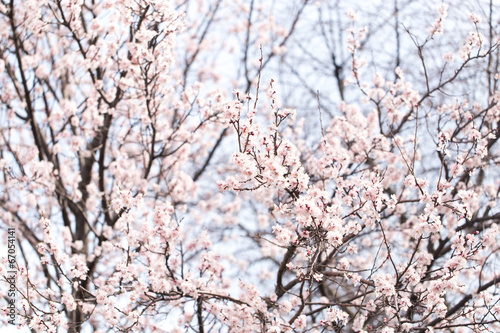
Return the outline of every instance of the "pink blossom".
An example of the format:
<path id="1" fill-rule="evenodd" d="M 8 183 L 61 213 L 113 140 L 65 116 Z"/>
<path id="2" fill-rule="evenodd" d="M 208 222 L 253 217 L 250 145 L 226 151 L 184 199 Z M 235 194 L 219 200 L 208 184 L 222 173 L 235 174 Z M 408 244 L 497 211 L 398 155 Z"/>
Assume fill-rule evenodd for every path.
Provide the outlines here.
<path id="1" fill-rule="evenodd" d="M 482 19 L 478 14 L 474 13 L 470 13 L 469 16 L 469 21 L 474 24 L 480 24 L 482 21 Z"/>
<path id="2" fill-rule="evenodd" d="M 443 54 L 443 59 L 447 62 L 453 62 L 455 58 L 454 55 L 454 53 L 450 52 Z"/>
<path id="3" fill-rule="evenodd" d="M 296 329 L 303 329 L 306 327 L 307 321 L 307 317 L 305 315 L 301 315 L 297 317 L 297 318 L 293 323 Z"/>

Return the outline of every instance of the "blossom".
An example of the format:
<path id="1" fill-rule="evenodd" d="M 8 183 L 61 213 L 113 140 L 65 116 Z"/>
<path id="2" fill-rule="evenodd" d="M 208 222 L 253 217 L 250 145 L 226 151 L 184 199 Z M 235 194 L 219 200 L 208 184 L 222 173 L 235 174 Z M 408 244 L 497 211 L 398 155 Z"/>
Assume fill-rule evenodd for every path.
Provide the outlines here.
<path id="1" fill-rule="evenodd" d="M 358 16 L 355 11 L 351 8 L 350 7 L 347 11 L 346 15 L 348 19 L 352 21 L 356 21 L 358 20 Z"/>
<path id="2" fill-rule="evenodd" d="M 304 329 L 306 326 L 307 322 L 307 318 L 305 315 L 301 315 L 297 317 L 297 318 L 293 323 L 294 327 L 297 329 Z"/>
<path id="3" fill-rule="evenodd" d="M 66 293 L 64 293 L 61 299 L 61 301 L 66 307 L 69 311 L 73 311 L 75 310 L 77 305 L 73 297 L 70 295 Z"/>
<path id="4" fill-rule="evenodd" d="M 376 7 L 383 14 L 391 5 L 364 6 L 361 1 L 342 18 L 349 27 L 332 34 L 332 14 L 346 10 L 342 2 L 317 1 L 318 17 L 313 23 L 310 8 L 245 1 L 198 1 L 200 7 L 184 1 L 134 0 L 23 0 L 21 6 L 0 5 L 0 54 L 0 170 L 0 229 L 9 231 L 0 241 L 10 251 L 0 259 L 0 276 L 15 273 L 20 323 L 36 331 L 68 330 L 76 324 L 94 331 L 189 331 L 203 327 L 235 332 L 298 332 L 318 330 L 368 332 L 412 331 L 444 317 L 453 305 L 455 314 L 442 323 L 456 328 L 475 321 L 477 327 L 495 332 L 496 298 L 494 262 L 498 245 L 498 170 L 492 167 L 500 161 L 495 143 L 500 116 L 500 93 L 489 80 L 470 80 L 474 68 L 485 68 L 489 54 L 496 57 L 498 38 L 489 43 L 482 31 L 480 15 L 470 14 L 470 29 L 456 51 L 435 39 L 447 26 L 460 28 L 467 17 L 448 17 L 448 5 L 440 3 L 427 36 L 418 36 L 419 15 L 406 15 L 404 24 L 417 47 L 401 42 L 398 67 L 391 73 L 393 55 L 372 49 L 380 40 L 358 21 Z M 278 66 L 284 90 L 268 75 Z M 325 72 L 333 73 L 336 90 L 332 88 Z M 397 50 L 388 37 L 383 50 Z M 480 281 L 481 293 L 466 281 Z M 469 295 L 473 296 L 467 304 L 453 303 Z M 490 92 L 488 101 L 480 101 L 482 90 Z M 453 68 L 456 56 L 465 61 Z M 346 47 L 351 57 L 338 51 Z M 39 258 L 25 262 L 30 254 Z M 83 320 L 78 324 L 68 314 Z"/>
<path id="5" fill-rule="evenodd" d="M 378 295 L 382 295 L 385 297 L 389 297 L 395 294 L 394 277 L 393 275 L 389 274 L 382 274 L 376 273 L 378 274 L 374 274 L 373 279 L 375 283 L 377 296 Z"/>
<path id="6" fill-rule="evenodd" d="M 449 7 L 448 4 L 444 3 L 441 3 L 437 8 L 438 13 L 442 16 L 445 17 L 447 16 L 447 12 Z"/>
<path id="7" fill-rule="evenodd" d="M 444 30 L 444 20 L 447 16 L 448 5 L 444 3 L 441 3 L 437 8 L 437 10 L 440 15 L 433 24 L 431 28 L 430 29 L 430 36 L 442 34 Z"/>
<path id="8" fill-rule="evenodd" d="M 447 62 L 453 62 L 455 57 L 454 54 L 455 53 L 449 52 L 444 54 L 443 55 L 443 59 Z"/>
<path id="9" fill-rule="evenodd" d="M 106 292 L 102 289 L 99 289 L 96 294 L 96 302 L 99 304 L 107 304 L 108 300 Z"/>
<path id="10" fill-rule="evenodd" d="M 476 24 L 480 24 L 482 21 L 482 19 L 478 14 L 474 13 L 470 13 L 468 18 L 471 23 Z"/>
<path id="11" fill-rule="evenodd" d="M 366 316 L 362 315 L 357 315 L 355 319 L 353 325 L 353 329 L 355 332 L 359 332 L 363 330 L 364 324 L 366 320 Z"/>
<path id="12" fill-rule="evenodd" d="M 280 244 L 284 245 L 288 245 L 295 238 L 294 235 L 293 231 L 287 228 L 283 228 L 282 226 L 278 225 L 272 227 L 273 231 L 273 232 L 276 236 L 276 239 Z"/>
<path id="13" fill-rule="evenodd" d="M 318 282 L 322 281 L 324 276 L 323 274 L 319 273 L 315 273 L 313 276 L 314 280 L 316 280 Z"/>

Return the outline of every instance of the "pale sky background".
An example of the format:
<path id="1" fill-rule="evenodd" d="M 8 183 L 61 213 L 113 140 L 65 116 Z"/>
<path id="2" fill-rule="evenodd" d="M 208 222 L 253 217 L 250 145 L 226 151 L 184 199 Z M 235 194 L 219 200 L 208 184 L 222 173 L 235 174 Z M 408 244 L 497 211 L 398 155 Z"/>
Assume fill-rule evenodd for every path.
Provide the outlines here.
<path id="1" fill-rule="evenodd" d="M 25 328 L 18 329 L 17 326 L 9 325 L 5 327 L 0 326 L 0 329 L 2 333 L 29 333 L 30 331 L 29 329 L 25 327 Z"/>

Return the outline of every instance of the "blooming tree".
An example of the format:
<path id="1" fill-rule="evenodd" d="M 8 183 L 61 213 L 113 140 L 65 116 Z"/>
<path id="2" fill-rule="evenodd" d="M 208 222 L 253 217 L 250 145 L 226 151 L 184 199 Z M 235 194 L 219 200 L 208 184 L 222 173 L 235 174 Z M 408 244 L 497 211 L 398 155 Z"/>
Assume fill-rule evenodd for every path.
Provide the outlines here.
<path id="1" fill-rule="evenodd" d="M 0 227 L 18 230 L 16 323 L 37 331 L 294 332 L 420 332 L 499 331 L 500 302 L 499 239 L 499 149 L 496 143 L 500 111 L 498 32 L 493 22 L 498 18 L 491 1 L 474 14 L 448 8 L 444 3 L 424 2 L 433 20 L 411 27 L 414 1 L 348 9 L 328 1 L 306 2 L 132 0 L 2 0 L 0 7 L 0 120 Z M 8 313 L 7 257 L 1 254 L 1 308 Z M 303 38 L 308 25 L 318 19 L 319 40 Z M 332 86 L 316 88 L 310 79 L 324 76 L 327 67 Z M 365 27 L 363 20 L 372 11 L 383 12 L 380 22 Z M 394 33 L 390 49 L 379 47 L 388 31 Z M 324 63 L 323 54 L 333 62 L 318 70 L 316 64 Z M 310 53 L 310 43 L 324 52 Z"/>

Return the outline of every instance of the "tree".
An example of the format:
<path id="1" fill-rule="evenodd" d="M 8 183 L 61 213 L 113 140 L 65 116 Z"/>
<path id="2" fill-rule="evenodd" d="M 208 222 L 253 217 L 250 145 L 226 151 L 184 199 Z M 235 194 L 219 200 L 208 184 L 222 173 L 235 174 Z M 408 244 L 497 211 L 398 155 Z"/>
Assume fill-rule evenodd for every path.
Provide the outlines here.
<path id="1" fill-rule="evenodd" d="M 406 1 L 348 9 L 341 2 L 277 1 L 62 0 L 2 1 L 0 7 L 1 54 L 0 227 L 16 241 L 17 261 L 6 256 L 0 269 L 2 305 L 9 314 L 9 271 L 16 270 L 17 321 L 35 331 L 88 332 L 92 331 L 241 332 L 423 332 L 498 331 L 500 310 L 498 258 L 499 238 L 497 130 L 500 114 L 498 33 L 494 22 L 499 18 L 491 1 L 470 14 L 441 3 Z M 375 12 L 369 28 L 360 23 Z M 445 22 L 456 25 L 447 32 Z M 15 243 L 6 235 L 1 242 Z M 428 11 L 434 21 L 424 21 Z"/>

